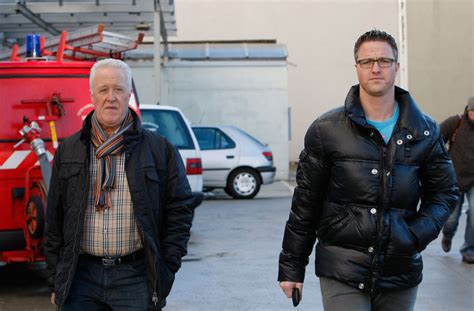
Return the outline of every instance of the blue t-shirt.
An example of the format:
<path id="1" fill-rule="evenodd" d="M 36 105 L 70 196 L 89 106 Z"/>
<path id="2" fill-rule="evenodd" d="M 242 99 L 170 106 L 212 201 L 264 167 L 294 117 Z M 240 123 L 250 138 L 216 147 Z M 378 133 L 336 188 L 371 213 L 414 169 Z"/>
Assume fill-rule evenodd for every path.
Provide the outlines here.
<path id="1" fill-rule="evenodd" d="M 393 130 L 397 122 L 399 115 L 399 106 L 397 102 L 396 105 L 395 111 L 392 117 L 384 121 L 378 122 L 367 119 L 367 122 L 372 125 L 379 131 L 383 138 L 386 144 L 390 139 L 392 135 L 393 131 Z"/>

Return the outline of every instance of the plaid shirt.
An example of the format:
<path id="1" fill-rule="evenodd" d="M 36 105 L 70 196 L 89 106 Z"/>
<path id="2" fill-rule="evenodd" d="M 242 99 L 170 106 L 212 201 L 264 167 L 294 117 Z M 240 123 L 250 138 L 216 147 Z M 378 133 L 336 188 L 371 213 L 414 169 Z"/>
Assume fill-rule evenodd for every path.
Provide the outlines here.
<path id="1" fill-rule="evenodd" d="M 95 148 L 91 142 L 90 174 L 91 178 L 87 207 L 85 214 L 84 230 L 82 242 L 82 251 L 93 256 L 104 257 L 121 257 L 135 252 L 143 247 L 137 223 L 133 213 L 133 205 L 131 198 L 125 170 L 125 154 L 121 153 L 116 156 L 116 167 L 115 186 L 111 193 L 111 207 L 102 211 L 96 211 L 94 204 L 94 185 L 96 182 L 96 174 L 98 166 L 98 161 L 95 155 Z"/>

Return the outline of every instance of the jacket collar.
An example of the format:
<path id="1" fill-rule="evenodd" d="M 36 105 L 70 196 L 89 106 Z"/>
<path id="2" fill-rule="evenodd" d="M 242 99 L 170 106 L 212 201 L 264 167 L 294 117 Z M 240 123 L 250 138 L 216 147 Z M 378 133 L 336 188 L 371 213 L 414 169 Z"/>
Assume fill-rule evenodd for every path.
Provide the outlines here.
<path id="1" fill-rule="evenodd" d="M 396 125 L 401 129 L 407 130 L 415 139 L 420 137 L 429 127 L 424 115 L 419 109 L 413 99 L 410 95 L 409 92 L 401 88 L 395 86 L 395 98 L 399 106 L 400 111 L 399 118 Z M 359 85 L 355 85 L 351 87 L 345 101 L 345 110 L 349 118 L 354 122 L 365 127 L 370 127 L 366 119 L 364 111 L 360 102 L 359 91 Z"/>
<path id="2" fill-rule="evenodd" d="M 128 130 L 124 134 L 124 145 L 125 143 L 124 151 L 126 152 L 131 151 L 138 141 L 139 138 L 142 134 L 142 127 L 140 118 L 134 110 L 129 108 L 134 120 L 134 126 Z M 94 111 L 93 111 L 88 114 L 83 123 L 81 130 L 81 134 L 80 138 L 83 143 L 88 146 L 89 142 L 90 142 L 91 128 L 92 127 L 91 122 L 92 115 Z"/>

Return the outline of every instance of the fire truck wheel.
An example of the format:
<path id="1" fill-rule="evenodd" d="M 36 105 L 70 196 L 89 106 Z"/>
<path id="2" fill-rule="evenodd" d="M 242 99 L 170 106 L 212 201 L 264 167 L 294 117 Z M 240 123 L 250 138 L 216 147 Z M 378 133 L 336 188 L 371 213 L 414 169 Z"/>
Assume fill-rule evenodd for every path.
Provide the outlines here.
<path id="1" fill-rule="evenodd" d="M 45 213 L 44 206 L 43 202 L 40 197 L 36 196 L 32 196 L 29 201 L 27 206 L 26 213 L 26 222 L 27 230 L 31 238 L 37 239 L 42 237 L 44 231 Z"/>

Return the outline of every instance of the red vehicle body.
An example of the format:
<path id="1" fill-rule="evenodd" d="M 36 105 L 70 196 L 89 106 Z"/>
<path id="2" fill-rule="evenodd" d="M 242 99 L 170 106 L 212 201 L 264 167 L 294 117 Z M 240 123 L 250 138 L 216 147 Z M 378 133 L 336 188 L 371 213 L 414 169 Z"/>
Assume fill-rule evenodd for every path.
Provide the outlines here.
<path id="1" fill-rule="evenodd" d="M 56 52 L 50 53 L 56 58 L 47 61 L 38 59 L 18 60 L 16 55 L 12 55 L 12 60 L 0 62 L 0 219 L 0 262 L 28 262 L 43 261 L 42 248 L 48 181 L 43 177 L 44 171 L 40 166 L 38 157 L 32 141 L 38 138 L 43 141 L 49 165 L 53 157 L 58 142 L 80 129 L 84 118 L 92 109 L 89 91 L 89 73 L 95 58 L 102 56 L 94 51 L 78 47 L 67 46 L 67 34 L 63 32 Z M 95 57 L 92 61 L 82 61 L 76 57 L 68 57 L 65 50 L 91 54 Z M 138 110 L 132 95 L 131 105 Z M 33 120 L 39 125 L 40 131 L 34 126 Z M 25 127 L 31 131 L 19 133 Z M 99 24 L 98 31 L 103 32 L 103 27 Z M 25 142 L 17 144 L 23 138 Z M 19 49 L 13 49 L 15 54 Z M 140 36 L 135 45 L 141 40 Z M 106 53 L 107 57 L 112 53 Z"/>

